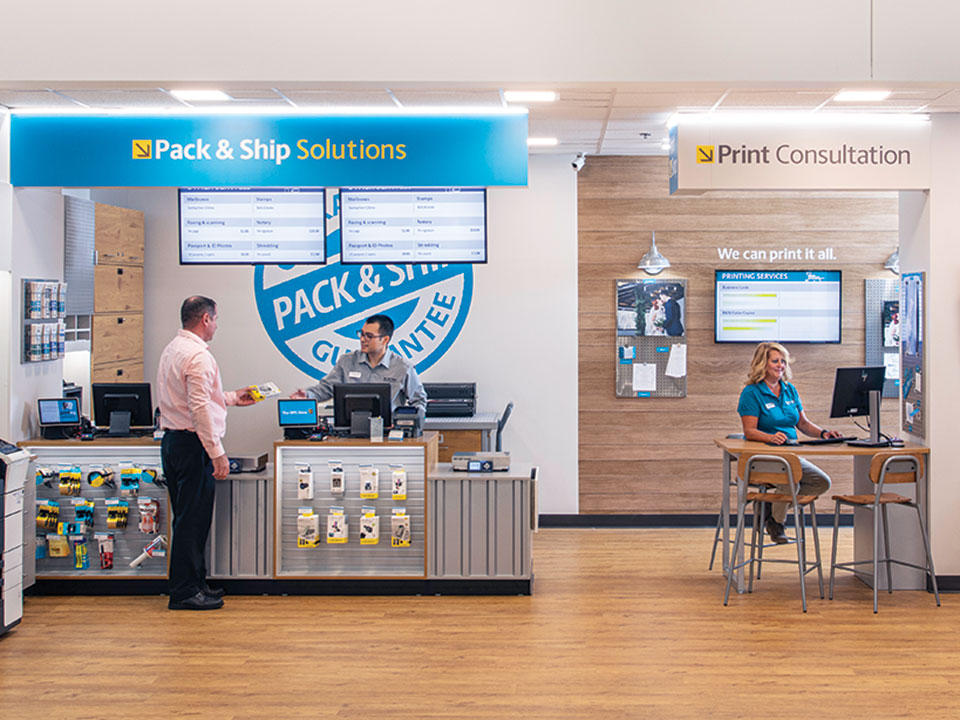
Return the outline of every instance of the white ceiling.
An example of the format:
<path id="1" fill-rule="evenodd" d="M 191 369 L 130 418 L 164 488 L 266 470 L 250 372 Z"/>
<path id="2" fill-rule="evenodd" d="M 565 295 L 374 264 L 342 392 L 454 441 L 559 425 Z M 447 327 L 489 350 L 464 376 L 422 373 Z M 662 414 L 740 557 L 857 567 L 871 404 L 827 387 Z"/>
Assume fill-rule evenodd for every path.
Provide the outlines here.
<path id="1" fill-rule="evenodd" d="M 558 138 L 557 146 L 531 150 L 542 153 L 581 153 L 593 155 L 665 155 L 666 121 L 675 112 L 717 112 L 767 110 L 802 112 L 896 112 L 917 113 L 960 112 L 960 86 L 944 84 L 887 86 L 893 93 L 885 102 L 856 105 L 833 102 L 832 97 L 843 85 L 742 87 L 713 84 L 624 84 L 596 83 L 535 88 L 557 90 L 556 102 L 529 105 L 529 136 Z M 321 109 L 333 107 L 372 108 L 451 107 L 498 108 L 506 106 L 502 93 L 505 88 L 492 85 L 407 83 L 388 87 L 365 84 L 286 85 L 279 83 L 224 88 L 231 98 L 228 104 L 233 109 Z M 151 87 L 74 85 L 55 87 L 34 87 L 19 82 L 16 87 L 0 88 L 0 105 L 10 109 L 97 110 L 205 108 L 215 112 L 225 103 L 185 103 L 170 95 L 171 85 Z"/>

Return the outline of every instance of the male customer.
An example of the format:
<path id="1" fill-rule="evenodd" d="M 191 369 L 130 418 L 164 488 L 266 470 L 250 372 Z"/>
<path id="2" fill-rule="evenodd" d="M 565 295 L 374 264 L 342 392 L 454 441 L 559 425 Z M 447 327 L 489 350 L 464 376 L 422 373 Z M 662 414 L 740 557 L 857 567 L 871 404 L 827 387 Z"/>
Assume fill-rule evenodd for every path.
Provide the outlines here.
<path id="1" fill-rule="evenodd" d="M 360 341 L 360 351 L 341 355 L 333 369 L 315 386 L 295 391 L 291 398 L 314 398 L 323 402 L 333 396 L 333 384 L 352 383 L 388 383 L 391 387 L 392 408 L 405 405 L 413 405 L 426 412 L 426 394 L 414 367 L 388 348 L 394 329 L 394 322 L 386 315 L 378 314 L 367 318 L 358 334 Z"/>
<path id="2" fill-rule="evenodd" d="M 169 608 L 195 610 L 217 609 L 223 606 L 222 589 L 212 589 L 207 585 L 204 551 L 211 523 L 216 479 L 225 479 L 230 468 L 221 441 L 226 429 L 226 405 L 252 405 L 254 400 L 246 389 L 224 392 L 217 364 L 207 345 L 217 330 L 217 309 L 214 300 L 200 296 L 192 296 L 183 301 L 181 308 L 181 329 L 163 351 L 159 362 L 157 384 L 161 426 L 164 430 L 161 449 L 163 471 L 169 490 L 173 515 L 173 532 L 170 553 Z"/>

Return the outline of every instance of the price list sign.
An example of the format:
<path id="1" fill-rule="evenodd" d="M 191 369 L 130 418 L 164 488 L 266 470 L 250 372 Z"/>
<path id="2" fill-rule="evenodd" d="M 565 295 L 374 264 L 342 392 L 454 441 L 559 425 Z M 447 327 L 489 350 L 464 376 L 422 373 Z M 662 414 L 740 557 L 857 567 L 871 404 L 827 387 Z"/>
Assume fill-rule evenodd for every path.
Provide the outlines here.
<path id="1" fill-rule="evenodd" d="M 486 238 L 486 192 L 484 188 L 360 189 L 340 190 L 341 236 L 341 264 L 419 263 L 483 263 L 487 261 Z"/>
<path id="2" fill-rule="evenodd" d="M 181 189 L 179 195 L 180 241 L 180 264 L 325 264 L 325 197 L 323 188 L 272 188 L 268 189 Z"/>

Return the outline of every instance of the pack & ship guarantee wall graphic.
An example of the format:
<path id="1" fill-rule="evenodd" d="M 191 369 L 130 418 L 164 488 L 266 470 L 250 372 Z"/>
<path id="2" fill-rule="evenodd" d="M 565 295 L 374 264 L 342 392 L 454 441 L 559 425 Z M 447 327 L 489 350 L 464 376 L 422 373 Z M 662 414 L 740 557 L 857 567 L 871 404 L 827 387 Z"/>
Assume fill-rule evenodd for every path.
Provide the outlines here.
<path id="1" fill-rule="evenodd" d="M 396 328 L 391 343 L 392 350 L 415 366 L 420 373 L 433 365 L 450 347 L 461 332 L 469 310 L 473 291 L 473 269 L 471 265 L 340 265 L 339 196 L 332 194 L 333 211 L 328 213 L 328 227 L 336 228 L 327 237 L 328 264 L 324 266 L 256 266 L 254 276 L 254 291 L 260 318 L 272 342 L 293 365 L 310 376 L 320 379 L 330 371 L 342 354 L 358 350 L 357 332 L 367 316 L 383 312 L 393 318 Z"/>

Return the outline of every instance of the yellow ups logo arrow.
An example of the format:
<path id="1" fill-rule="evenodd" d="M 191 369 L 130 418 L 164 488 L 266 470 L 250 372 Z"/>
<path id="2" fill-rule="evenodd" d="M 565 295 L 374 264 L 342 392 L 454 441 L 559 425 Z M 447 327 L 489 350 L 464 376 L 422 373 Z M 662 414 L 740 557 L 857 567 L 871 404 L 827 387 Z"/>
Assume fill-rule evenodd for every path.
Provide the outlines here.
<path id="1" fill-rule="evenodd" d="M 152 140 L 133 140 L 132 145 L 132 159 L 152 159 Z"/>
<path id="2" fill-rule="evenodd" d="M 696 162 L 699 164 L 710 163 L 714 162 L 715 147 L 712 145 L 698 145 L 696 152 Z"/>

